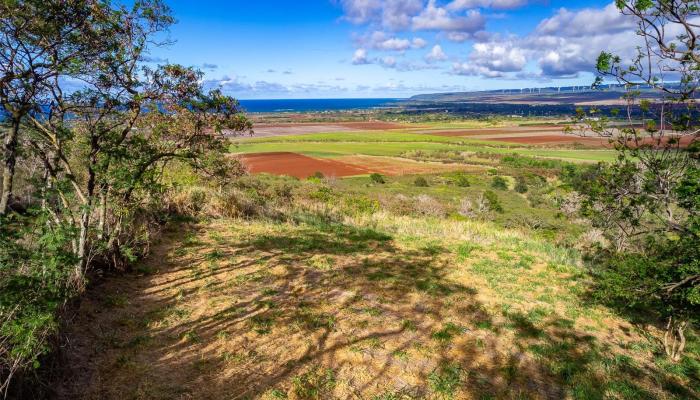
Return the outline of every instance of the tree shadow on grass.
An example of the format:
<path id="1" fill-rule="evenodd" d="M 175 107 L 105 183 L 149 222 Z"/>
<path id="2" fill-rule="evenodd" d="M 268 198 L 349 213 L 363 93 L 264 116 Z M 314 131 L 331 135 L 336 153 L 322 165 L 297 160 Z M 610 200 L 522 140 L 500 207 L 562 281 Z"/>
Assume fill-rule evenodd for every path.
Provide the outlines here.
<path id="1" fill-rule="evenodd" d="M 307 218 L 295 225 L 280 225 L 248 237 L 243 234 L 216 242 L 182 243 L 182 235 L 171 231 L 149 262 L 156 266 L 152 275 L 111 278 L 91 289 L 67 331 L 71 340 L 65 353 L 66 374 L 58 388 L 56 398 L 234 399 L 287 398 L 412 398 L 464 396 L 474 397 L 601 398 L 608 388 L 593 367 L 601 362 L 604 351 L 594 338 L 575 330 L 572 322 L 551 314 L 544 322 L 514 311 L 493 317 L 478 299 L 478 290 L 450 279 L 454 265 L 447 249 L 437 245 L 414 248 L 399 247 L 390 235 L 370 229 L 362 229 L 322 219 Z M 625 392 L 646 395 L 645 390 L 626 380 Z"/>

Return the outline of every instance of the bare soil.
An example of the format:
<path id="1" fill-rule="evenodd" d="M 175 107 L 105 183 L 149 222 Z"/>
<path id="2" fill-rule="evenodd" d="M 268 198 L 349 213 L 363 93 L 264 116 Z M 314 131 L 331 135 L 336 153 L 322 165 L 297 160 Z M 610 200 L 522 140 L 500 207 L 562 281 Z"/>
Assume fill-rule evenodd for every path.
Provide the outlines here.
<path id="1" fill-rule="evenodd" d="M 455 171 L 472 171 L 474 172 L 484 170 L 480 167 L 461 164 L 449 164 L 434 162 L 424 162 L 394 157 L 373 156 L 359 155 L 345 156 L 337 158 L 336 160 L 365 168 L 381 173 L 385 175 L 394 176 Z"/>
<path id="2" fill-rule="evenodd" d="M 268 153 L 245 154 L 241 157 L 243 162 L 247 167 L 251 173 L 267 173 L 292 176 L 302 179 L 309 177 L 317 172 L 321 172 L 325 177 L 337 177 L 361 175 L 370 173 L 374 171 L 364 167 L 330 159 L 321 159 L 309 157 L 301 154 L 289 152 L 272 152 Z"/>
<path id="3" fill-rule="evenodd" d="M 379 121 L 368 121 L 366 122 L 350 122 L 316 123 L 281 123 L 277 124 L 261 123 L 255 125 L 255 137 L 267 137 L 293 135 L 331 132 L 381 130 L 402 129 L 408 127 L 402 124 Z"/>

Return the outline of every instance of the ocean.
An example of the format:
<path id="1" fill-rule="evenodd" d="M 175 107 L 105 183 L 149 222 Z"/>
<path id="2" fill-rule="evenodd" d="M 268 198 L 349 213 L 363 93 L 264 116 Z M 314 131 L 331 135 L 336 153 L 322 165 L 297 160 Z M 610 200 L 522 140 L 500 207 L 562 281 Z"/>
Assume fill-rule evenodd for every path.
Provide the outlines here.
<path id="1" fill-rule="evenodd" d="M 403 99 L 387 98 L 353 98 L 349 99 L 282 99 L 260 100 L 238 100 L 245 111 L 255 113 L 282 112 L 298 112 L 359 110 L 374 109 L 394 107 Z"/>

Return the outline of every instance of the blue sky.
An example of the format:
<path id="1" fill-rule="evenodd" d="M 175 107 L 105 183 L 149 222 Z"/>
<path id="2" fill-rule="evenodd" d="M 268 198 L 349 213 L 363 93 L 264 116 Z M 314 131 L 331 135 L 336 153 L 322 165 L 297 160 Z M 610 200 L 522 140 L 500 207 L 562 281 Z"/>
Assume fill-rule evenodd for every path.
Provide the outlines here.
<path id="1" fill-rule="evenodd" d="M 207 85 L 221 87 L 224 91 L 241 99 L 278 98 L 408 97 L 415 94 L 450 91 L 591 84 L 592 78 L 590 71 L 599 52 L 604 49 L 623 53 L 629 51 L 630 39 L 634 37 L 634 26 L 606 1 L 512 0 L 366 0 L 252 1 L 168 0 L 178 22 L 171 30 L 172 45 L 152 51 L 152 59 L 197 66 L 205 72 Z"/>

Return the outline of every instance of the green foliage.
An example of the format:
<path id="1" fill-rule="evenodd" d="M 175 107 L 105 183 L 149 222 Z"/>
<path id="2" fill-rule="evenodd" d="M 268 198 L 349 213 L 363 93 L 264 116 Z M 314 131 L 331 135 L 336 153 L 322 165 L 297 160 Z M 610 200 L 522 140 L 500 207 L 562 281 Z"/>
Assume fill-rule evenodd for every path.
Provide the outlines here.
<path id="1" fill-rule="evenodd" d="M 489 190 L 488 190 L 483 193 L 484 198 L 488 205 L 489 209 L 498 213 L 504 213 L 504 209 L 499 199 L 497 194 Z"/>
<path id="2" fill-rule="evenodd" d="M 432 372 L 428 377 L 428 382 L 432 391 L 440 398 L 445 399 L 452 399 L 454 396 L 461 382 L 461 377 L 462 371 L 458 364 L 445 364 L 437 370 Z"/>
<path id="3" fill-rule="evenodd" d="M 49 227 L 46 223 L 46 216 L 41 214 L 33 214 L 27 217 L 35 222 L 31 225 L 28 220 L 17 221 L 12 215 L 0 221 L 0 371 L 14 365 L 24 368 L 38 368 L 40 358 L 51 350 L 48 340 L 58 329 L 57 310 L 75 293 L 76 287 L 72 285 L 77 259 L 66 247 L 75 236 L 69 227 L 61 226 Z M 30 237 L 35 240 L 27 241 L 19 239 Z"/>
<path id="4" fill-rule="evenodd" d="M 467 175 L 463 173 L 459 173 L 454 176 L 454 177 L 453 181 L 456 186 L 461 187 L 470 187 L 471 184 L 469 179 Z"/>
<path id="5" fill-rule="evenodd" d="M 514 188 L 515 191 L 522 194 L 522 193 L 526 193 L 528 191 L 528 187 L 527 182 L 525 178 L 521 176 L 520 176 L 516 178 L 516 184 Z"/>
<path id="6" fill-rule="evenodd" d="M 292 383 L 292 391 L 296 398 L 302 400 L 320 400 L 328 397 L 330 393 L 336 384 L 335 374 L 333 370 L 328 368 L 314 367 L 309 371 L 293 378 Z"/>
<path id="7" fill-rule="evenodd" d="M 492 180 L 491 187 L 498 190 L 508 190 L 508 183 L 506 179 L 500 176 L 494 176 Z"/>
<path id="8" fill-rule="evenodd" d="M 414 185 L 417 187 L 427 187 L 429 186 L 428 181 L 422 176 L 418 176 L 414 181 Z"/>
<path id="9" fill-rule="evenodd" d="M 378 184 L 385 184 L 386 182 L 384 176 L 378 173 L 373 173 L 369 175 L 371 182 Z"/>
<path id="10" fill-rule="evenodd" d="M 323 173 L 319 171 L 314 172 L 309 178 L 310 180 L 314 180 L 319 181 L 324 179 L 325 177 Z"/>

